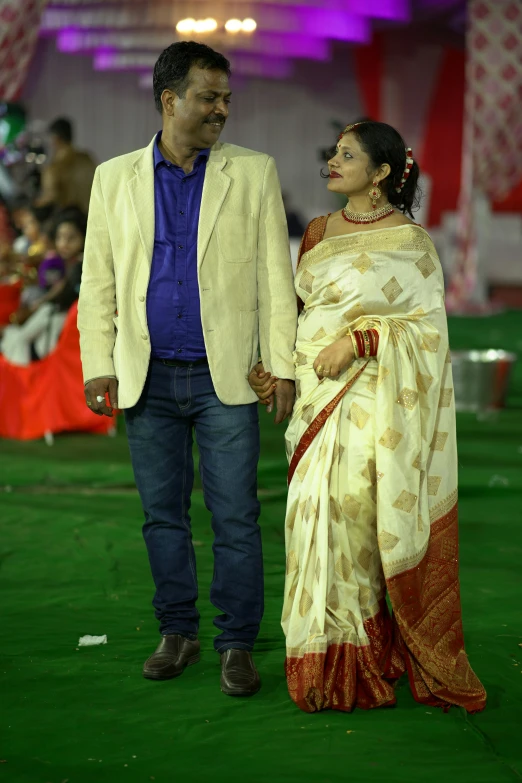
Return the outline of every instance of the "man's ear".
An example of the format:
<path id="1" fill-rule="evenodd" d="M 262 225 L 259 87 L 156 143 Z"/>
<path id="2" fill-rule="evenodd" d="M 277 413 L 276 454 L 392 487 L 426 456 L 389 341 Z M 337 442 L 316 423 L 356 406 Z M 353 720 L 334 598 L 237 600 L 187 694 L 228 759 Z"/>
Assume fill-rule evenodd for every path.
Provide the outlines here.
<path id="1" fill-rule="evenodd" d="M 176 93 L 169 89 L 165 89 L 162 93 L 161 97 L 161 101 L 163 109 L 163 113 L 169 116 L 174 116 L 177 101 L 179 101 L 179 97 Z"/>

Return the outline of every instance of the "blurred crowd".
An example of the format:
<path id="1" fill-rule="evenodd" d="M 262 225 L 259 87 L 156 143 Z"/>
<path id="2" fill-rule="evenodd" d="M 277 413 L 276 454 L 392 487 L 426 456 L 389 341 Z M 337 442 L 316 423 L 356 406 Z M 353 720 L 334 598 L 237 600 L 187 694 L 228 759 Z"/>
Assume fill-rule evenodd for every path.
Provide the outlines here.
<path id="1" fill-rule="evenodd" d="M 68 311 L 78 298 L 87 221 L 87 211 L 96 164 L 88 153 L 76 149 L 73 142 L 73 131 L 71 121 L 60 117 L 49 126 L 50 161 L 42 171 L 39 192 L 32 198 L 20 194 L 10 201 L 0 200 L 0 353 L 12 364 L 24 366 L 45 356 L 56 346 Z"/>

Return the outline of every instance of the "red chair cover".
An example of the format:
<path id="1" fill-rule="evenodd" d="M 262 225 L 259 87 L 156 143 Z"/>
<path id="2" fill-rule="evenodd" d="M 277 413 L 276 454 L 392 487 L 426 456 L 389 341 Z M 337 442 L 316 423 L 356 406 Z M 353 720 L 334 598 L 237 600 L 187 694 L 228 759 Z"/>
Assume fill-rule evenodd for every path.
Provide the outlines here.
<path id="1" fill-rule="evenodd" d="M 4 357 L 0 355 L 0 437 L 22 440 L 39 439 L 47 432 L 56 433 L 67 431 L 106 433 L 115 426 L 115 420 L 94 415 L 85 404 L 79 345 L 79 335 L 76 324 L 77 316 L 77 303 L 69 311 L 56 349 L 46 357 L 25 367 L 10 364 Z"/>
<path id="2" fill-rule="evenodd" d="M 12 284 L 0 283 L 0 327 L 9 323 L 9 316 L 17 310 L 19 306 L 22 285 L 20 281 Z"/>

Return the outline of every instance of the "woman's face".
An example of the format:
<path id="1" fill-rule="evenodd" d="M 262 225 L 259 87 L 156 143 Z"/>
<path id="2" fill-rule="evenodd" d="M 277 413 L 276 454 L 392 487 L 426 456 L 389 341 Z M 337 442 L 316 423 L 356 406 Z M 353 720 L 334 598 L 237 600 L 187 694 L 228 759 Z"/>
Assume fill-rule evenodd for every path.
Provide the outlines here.
<path id="1" fill-rule="evenodd" d="M 41 229 L 39 222 L 31 212 L 26 212 L 22 218 L 21 225 L 24 236 L 32 243 L 36 242 L 40 237 Z"/>
<path id="2" fill-rule="evenodd" d="M 363 150 L 357 137 L 352 131 L 342 136 L 338 142 L 335 155 L 328 162 L 330 176 L 327 187 L 330 191 L 350 196 L 368 193 L 374 177 L 369 157 Z"/>
<path id="3" fill-rule="evenodd" d="M 74 224 L 65 222 L 59 225 L 56 234 L 55 245 L 58 255 L 65 261 L 70 261 L 76 258 L 84 249 L 84 235 L 78 230 Z"/>

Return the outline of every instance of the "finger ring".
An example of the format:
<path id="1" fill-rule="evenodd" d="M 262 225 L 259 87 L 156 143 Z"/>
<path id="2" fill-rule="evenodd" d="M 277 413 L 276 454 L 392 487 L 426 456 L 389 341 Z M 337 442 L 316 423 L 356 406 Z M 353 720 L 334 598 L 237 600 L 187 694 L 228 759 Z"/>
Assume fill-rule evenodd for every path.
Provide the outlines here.
<path id="1" fill-rule="evenodd" d="M 323 367 L 320 363 L 317 368 L 317 372 L 322 373 L 323 371 Z"/>
<path id="2" fill-rule="evenodd" d="M 88 407 L 92 407 L 92 402 L 88 401 L 86 403 Z"/>
<path id="3" fill-rule="evenodd" d="M 99 403 L 100 403 L 105 401 L 105 397 L 99 395 L 96 397 L 96 401 Z"/>

